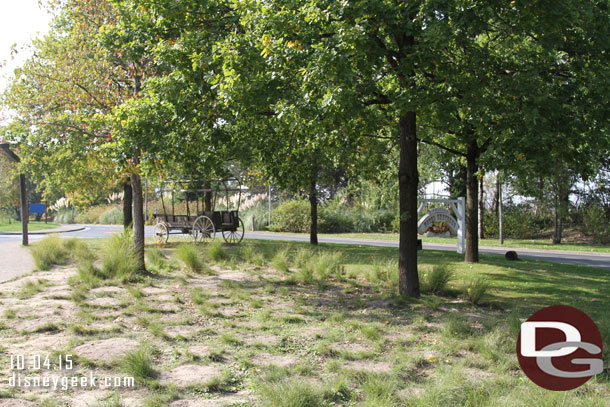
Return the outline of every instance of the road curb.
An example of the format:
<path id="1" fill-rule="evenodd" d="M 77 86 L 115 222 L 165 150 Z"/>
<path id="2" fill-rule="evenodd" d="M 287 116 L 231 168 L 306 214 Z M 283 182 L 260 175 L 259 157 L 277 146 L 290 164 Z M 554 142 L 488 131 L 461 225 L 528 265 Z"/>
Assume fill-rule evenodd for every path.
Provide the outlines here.
<path id="1" fill-rule="evenodd" d="M 33 231 L 28 231 L 28 235 L 36 235 L 53 234 L 80 231 L 84 230 L 87 226 L 83 226 L 65 227 L 66 228 L 62 227 L 54 229 L 39 230 Z M 22 235 L 21 231 L 17 232 L 0 232 L 0 235 Z"/>

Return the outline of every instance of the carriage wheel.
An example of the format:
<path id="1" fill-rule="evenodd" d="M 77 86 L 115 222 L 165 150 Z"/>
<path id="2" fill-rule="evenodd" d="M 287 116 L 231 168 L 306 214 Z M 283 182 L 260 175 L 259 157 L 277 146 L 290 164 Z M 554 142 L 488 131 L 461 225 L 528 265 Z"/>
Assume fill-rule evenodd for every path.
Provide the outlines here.
<path id="1" fill-rule="evenodd" d="M 235 230 L 223 230 L 222 233 L 224 240 L 228 243 L 233 244 L 237 244 L 241 242 L 244 236 L 244 230 L 245 230 L 243 222 L 240 218 L 238 226 Z"/>
<path id="2" fill-rule="evenodd" d="M 155 223 L 154 230 L 155 244 L 163 244 L 167 243 L 169 236 L 169 229 L 167 225 L 163 222 Z"/>
<path id="3" fill-rule="evenodd" d="M 214 225 L 212 221 L 209 217 L 205 216 L 200 216 L 194 221 L 192 229 L 192 236 L 194 243 L 198 244 L 202 242 L 207 243 L 215 238 L 215 229 Z"/>

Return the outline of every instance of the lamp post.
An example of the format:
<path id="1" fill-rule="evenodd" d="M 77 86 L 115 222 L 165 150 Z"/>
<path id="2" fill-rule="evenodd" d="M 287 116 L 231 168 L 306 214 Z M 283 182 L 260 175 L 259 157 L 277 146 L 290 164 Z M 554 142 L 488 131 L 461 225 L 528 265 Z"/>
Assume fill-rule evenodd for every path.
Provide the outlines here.
<path id="1" fill-rule="evenodd" d="M 503 221 L 502 200 L 502 185 L 500 182 L 498 192 L 498 207 L 499 229 L 499 241 L 500 245 L 504 245 L 503 226 Z"/>
<path id="2" fill-rule="evenodd" d="M 268 226 L 270 226 L 271 220 L 271 184 L 269 184 L 268 191 Z"/>
<path id="3" fill-rule="evenodd" d="M 22 245 L 27 246 L 29 242 L 28 239 L 28 218 L 29 216 L 28 209 L 26 185 L 26 181 L 25 174 L 21 173 L 19 176 L 20 182 L 20 200 L 21 210 L 22 232 Z M 10 145 L 6 143 L 0 143 L 0 148 L 7 156 L 11 161 L 18 163 L 20 162 L 20 158 L 10 149 Z"/>

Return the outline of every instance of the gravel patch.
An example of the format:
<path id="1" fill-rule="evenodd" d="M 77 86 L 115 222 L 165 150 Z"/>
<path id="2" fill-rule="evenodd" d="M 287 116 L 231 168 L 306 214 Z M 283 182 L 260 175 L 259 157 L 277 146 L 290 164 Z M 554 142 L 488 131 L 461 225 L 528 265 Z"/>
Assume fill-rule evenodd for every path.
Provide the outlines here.
<path id="1" fill-rule="evenodd" d="M 74 350 L 77 355 L 96 361 L 105 361 L 107 362 L 115 360 L 136 349 L 139 345 L 137 341 L 127 338 L 109 338 L 111 339 L 98 340 L 86 343 L 75 348 Z"/>
<path id="2" fill-rule="evenodd" d="M 162 372 L 159 379 L 162 385 L 167 385 L 172 384 L 181 387 L 197 384 L 203 384 L 208 382 L 220 374 L 220 368 L 216 365 L 209 365 L 205 366 L 199 365 L 190 364 L 177 367 L 168 372 Z"/>
<path id="3" fill-rule="evenodd" d="M 275 355 L 266 353 L 262 353 L 264 354 L 257 355 L 253 361 L 256 364 L 262 366 L 267 366 L 272 365 L 280 367 L 289 367 L 297 364 L 299 360 L 297 357 L 286 355 Z"/>
<path id="4" fill-rule="evenodd" d="M 119 299 L 111 297 L 99 297 L 95 298 L 89 298 L 85 301 L 88 305 L 93 306 L 104 308 L 113 308 L 119 306 L 121 302 L 120 301 Z"/>
<path id="5" fill-rule="evenodd" d="M 362 360 L 356 361 L 350 361 L 343 363 L 343 369 L 358 371 L 374 373 L 390 373 L 392 370 L 392 364 L 388 362 L 381 362 Z"/>
<path id="6" fill-rule="evenodd" d="M 32 402 L 20 399 L 0 399 L 0 407 L 35 407 L 36 405 Z"/>
<path id="7" fill-rule="evenodd" d="M 164 330 L 170 338 L 175 338 L 181 336 L 187 338 L 192 337 L 200 328 L 199 326 L 180 325 L 176 326 L 165 326 Z"/>

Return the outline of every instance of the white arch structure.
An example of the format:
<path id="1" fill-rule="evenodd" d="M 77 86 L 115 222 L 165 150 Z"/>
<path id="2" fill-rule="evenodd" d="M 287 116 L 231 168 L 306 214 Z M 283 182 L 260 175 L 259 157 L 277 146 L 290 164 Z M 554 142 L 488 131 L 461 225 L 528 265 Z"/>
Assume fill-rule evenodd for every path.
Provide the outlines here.
<path id="1" fill-rule="evenodd" d="M 432 209 L 427 213 L 433 216 L 427 217 L 425 216 L 418 221 L 418 231 L 420 226 L 424 226 L 428 223 L 438 219 L 439 220 L 447 221 L 450 228 L 455 230 L 457 237 L 457 252 L 461 254 L 465 254 L 465 197 L 460 197 L 456 199 L 443 199 L 439 198 L 431 199 L 419 199 L 420 203 L 418 210 L 418 220 L 423 209 L 427 203 L 437 203 L 450 204 L 454 212 L 457 216 L 457 220 L 444 213 L 439 212 L 438 210 L 436 214 Z"/>

